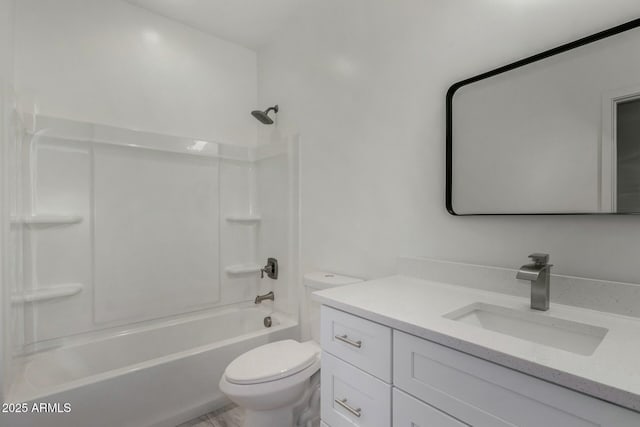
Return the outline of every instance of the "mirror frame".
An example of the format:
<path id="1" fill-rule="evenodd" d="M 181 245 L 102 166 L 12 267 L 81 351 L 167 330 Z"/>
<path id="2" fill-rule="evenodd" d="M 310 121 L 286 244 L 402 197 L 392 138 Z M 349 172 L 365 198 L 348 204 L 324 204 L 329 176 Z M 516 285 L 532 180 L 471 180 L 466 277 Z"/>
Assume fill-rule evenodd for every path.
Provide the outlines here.
<path id="1" fill-rule="evenodd" d="M 631 21 L 562 45 L 483 73 L 454 83 L 448 90 L 446 96 L 446 208 L 449 214 L 456 216 L 502 216 L 506 215 L 523 216 L 558 215 L 640 215 L 640 212 L 624 212 L 620 213 L 614 212 L 572 213 L 482 213 L 459 214 L 453 209 L 452 200 L 453 156 L 453 100 L 456 90 L 487 78 L 493 77 L 527 65 L 607 38 L 640 27 L 640 17 Z"/>

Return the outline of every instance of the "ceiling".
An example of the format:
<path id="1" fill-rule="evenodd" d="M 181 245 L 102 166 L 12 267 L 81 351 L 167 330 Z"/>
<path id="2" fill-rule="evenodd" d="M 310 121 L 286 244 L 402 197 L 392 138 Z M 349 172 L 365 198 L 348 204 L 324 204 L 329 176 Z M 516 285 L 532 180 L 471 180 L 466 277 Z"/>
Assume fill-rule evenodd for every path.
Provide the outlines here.
<path id="1" fill-rule="evenodd" d="M 254 50 L 268 42 L 270 38 L 293 14 L 307 0 L 125 0 L 131 3 L 198 29 L 235 43 L 240 44 Z"/>

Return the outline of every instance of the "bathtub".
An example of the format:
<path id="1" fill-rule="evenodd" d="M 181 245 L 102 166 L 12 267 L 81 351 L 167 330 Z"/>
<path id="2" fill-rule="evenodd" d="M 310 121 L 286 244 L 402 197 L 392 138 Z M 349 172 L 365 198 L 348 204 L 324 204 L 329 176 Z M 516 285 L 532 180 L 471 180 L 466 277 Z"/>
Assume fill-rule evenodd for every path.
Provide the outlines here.
<path id="1" fill-rule="evenodd" d="M 21 359 L 17 368 L 16 379 L 10 390 L 8 402 L 27 403 L 20 408 L 4 408 L 12 411 L 27 409 L 26 413 L 0 413 L 0 427 L 171 427 L 224 405 L 228 402 L 218 388 L 218 382 L 228 363 L 240 354 L 254 347 L 278 340 L 298 337 L 297 321 L 278 313 L 273 313 L 262 306 L 244 305 L 206 314 L 200 314 L 83 340 L 54 349 L 33 354 Z M 272 327 L 266 328 L 263 323 L 264 316 L 272 316 Z M 46 413 L 33 411 L 35 405 Z"/>

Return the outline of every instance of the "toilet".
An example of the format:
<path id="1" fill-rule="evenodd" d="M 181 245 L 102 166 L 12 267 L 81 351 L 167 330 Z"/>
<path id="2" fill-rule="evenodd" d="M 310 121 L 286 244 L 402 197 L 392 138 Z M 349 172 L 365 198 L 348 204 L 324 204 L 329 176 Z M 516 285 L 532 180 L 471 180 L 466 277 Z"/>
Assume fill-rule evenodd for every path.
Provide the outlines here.
<path id="1" fill-rule="evenodd" d="M 305 300 L 310 329 L 311 340 L 302 343 L 291 339 L 274 342 L 253 349 L 239 356 L 228 365 L 219 383 L 220 389 L 232 401 L 245 410 L 244 427 L 314 427 L 319 425 L 320 413 L 320 368 L 321 362 L 319 305 L 311 300 L 311 293 L 317 290 L 360 282 L 360 279 L 323 272 L 316 272 L 304 275 Z"/>

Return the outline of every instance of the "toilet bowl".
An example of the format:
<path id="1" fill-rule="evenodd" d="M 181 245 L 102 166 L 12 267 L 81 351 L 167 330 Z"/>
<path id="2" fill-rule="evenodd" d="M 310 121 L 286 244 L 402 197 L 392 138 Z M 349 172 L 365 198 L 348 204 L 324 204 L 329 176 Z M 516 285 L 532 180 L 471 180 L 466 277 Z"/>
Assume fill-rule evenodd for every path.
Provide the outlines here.
<path id="1" fill-rule="evenodd" d="M 235 403 L 245 409 L 245 427 L 285 427 L 294 426 L 295 418 L 309 402 L 311 377 L 320 370 L 320 348 L 314 341 L 302 343 L 292 340 L 285 340 L 264 345 L 241 355 L 228 366 L 220 382 L 220 389 Z"/>
<path id="2" fill-rule="evenodd" d="M 219 383 L 220 389 L 229 399 L 245 410 L 244 427 L 307 427 L 318 425 L 320 420 L 319 389 L 320 385 L 319 374 L 321 362 L 321 350 L 319 344 L 319 320 L 315 313 L 319 312 L 317 305 L 311 301 L 310 295 L 315 290 L 355 283 L 362 280 L 328 273 L 320 272 L 305 275 L 307 317 L 310 321 L 312 339 L 301 343 L 291 339 L 270 343 L 253 349 L 239 356 L 228 365 Z"/>

